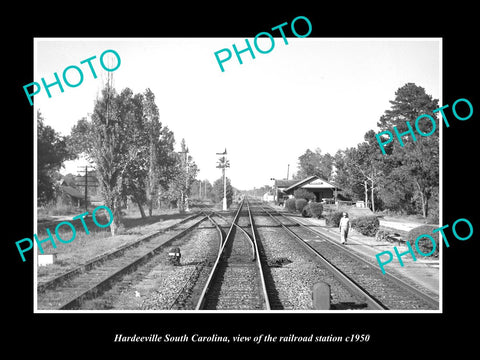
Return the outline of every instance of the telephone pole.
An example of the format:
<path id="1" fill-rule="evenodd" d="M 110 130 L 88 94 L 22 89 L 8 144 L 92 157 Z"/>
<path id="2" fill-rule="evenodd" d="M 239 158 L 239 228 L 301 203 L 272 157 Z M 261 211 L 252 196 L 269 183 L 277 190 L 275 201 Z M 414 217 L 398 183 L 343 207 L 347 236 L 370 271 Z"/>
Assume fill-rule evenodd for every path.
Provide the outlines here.
<path id="1" fill-rule="evenodd" d="M 186 155 L 185 156 L 184 158 L 185 164 L 185 170 L 186 174 L 185 179 L 185 189 L 182 201 L 184 201 L 185 205 L 185 211 L 190 211 L 189 207 L 188 198 L 187 191 L 188 193 L 188 182 L 189 184 L 188 178 L 189 166 L 188 155 L 189 151 L 188 146 L 185 151 L 181 151 L 178 153 Z"/>
<path id="2" fill-rule="evenodd" d="M 94 168 L 93 167 L 89 165 L 85 165 L 85 169 L 83 170 L 78 170 L 78 172 L 80 172 L 84 171 L 85 173 L 85 177 L 84 184 L 75 184 L 78 186 L 84 185 L 85 190 L 84 199 L 85 207 L 85 211 L 88 212 L 88 186 L 96 186 L 96 184 L 89 183 L 88 180 L 88 175 L 89 167 L 91 172 Z M 78 167 L 82 169 L 83 169 L 83 165 L 82 167 Z"/>

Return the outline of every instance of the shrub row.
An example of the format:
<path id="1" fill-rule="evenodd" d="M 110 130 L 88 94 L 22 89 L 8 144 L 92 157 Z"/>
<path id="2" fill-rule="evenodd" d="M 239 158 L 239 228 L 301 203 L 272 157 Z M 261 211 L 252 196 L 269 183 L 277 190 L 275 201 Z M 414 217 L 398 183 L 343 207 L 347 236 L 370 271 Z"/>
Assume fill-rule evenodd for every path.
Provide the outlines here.
<path id="1" fill-rule="evenodd" d="M 355 219 L 351 220 L 351 226 L 365 236 L 375 236 L 376 241 L 385 240 L 389 240 L 390 232 L 383 230 L 379 230 L 379 219 L 375 216 L 363 216 Z M 425 234 L 428 234 L 432 236 L 435 242 L 435 251 L 429 256 L 438 257 L 439 253 L 439 232 L 433 233 L 431 232 L 438 227 L 431 225 L 423 225 L 410 230 L 404 239 L 409 242 L 418 259 L 424 255 L 418 253 L 415 246 L 415 242 L 418 237 Z M 326 215 L 326 222 L 328 226 L 338 227 L 343 214 L 343 212 L 335 211 Z M 432 250 L 434 246 L 431 240 L 426 237 L 422 237 L 418 242 L 418 249 L 424 254 L 429 254 Z"/>
<path id="2" fill-rule="evenodd" d="M 368 236 L 375 236 L 377 232 L 379 229 L 380 224 L 378 218 L 375 216 L 362 216 L 355 219 L 351 220 L 351 227 L 358 231 L 363 235 Z"/>
<path id="3" fill-rule="evenodd" d="M 303 213 L 302 212 L 303 210 L 308 203 L 308 201 L 306 199 L 302 198 L 295 200 L 295 205 L 297 212 Z"/>
<path id="4" fill-rule="evenodd" d="M 315 217 L 320 218 L 323 211 L 323 205 L 320 203 L 310 202 L 309 204 L 306 199 L 302 198 L 297 199 L 295 198 L 291 198 L 286 200 L 285 207 L 288 211 L 293 212 L 300 212 L 303 216 L 310 217 Z"/>
<path id="5" fill-rule="evenodd" d="M 339 226 L 340 220 L 342 217 L 343 212 L 339 211 L 334 211 L 336 212 L 332 212 L 326 215 L 326 223 L 328 226 L 337 227 Z"/>
<path id="6" fill-rule="evenodd" d="M 323 210 L 323 205 L 320 203 L 313 202 L 309 203 L 304 207 L 302 211 L 302 215 L 306 217 L 311 217 L 320 218 L 322 214 Z"/>
<path id="7" fill-rule="evenodd" d="M 351 227 L 358 231 L 362 234 L 366 236 L 375 236 L 380 226 L 378 218 L 375 216 L 363 216 L 350 220 Z M 326 225 L 334 227 L 338 227 L 343 214 L 342 210 L 329 213 L 326 217 Z"/>
<path id="8" fill-rule="evenodd" d="M 293 212 L 297 211 L 296 210 L 296 208 L 295 199 L 293 198 L 288 198 L 285 203 L 285 207 L 288 211 Z"/>

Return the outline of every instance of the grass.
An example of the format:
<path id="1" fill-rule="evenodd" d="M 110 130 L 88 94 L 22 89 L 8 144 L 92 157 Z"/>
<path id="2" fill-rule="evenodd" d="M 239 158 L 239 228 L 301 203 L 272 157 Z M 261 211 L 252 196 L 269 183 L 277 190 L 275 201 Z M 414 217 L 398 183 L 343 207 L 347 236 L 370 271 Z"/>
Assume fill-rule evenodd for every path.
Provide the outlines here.
<path id="1" fill-rule="evenodd" d="M 38 208 L 37 215 L 38 219 L 47 219 L 52 216 L 67 215 L 71 215 L 75 216 L 83 212 L 77 207 L 71 205 L 59 204 L 48 204 Z"/>

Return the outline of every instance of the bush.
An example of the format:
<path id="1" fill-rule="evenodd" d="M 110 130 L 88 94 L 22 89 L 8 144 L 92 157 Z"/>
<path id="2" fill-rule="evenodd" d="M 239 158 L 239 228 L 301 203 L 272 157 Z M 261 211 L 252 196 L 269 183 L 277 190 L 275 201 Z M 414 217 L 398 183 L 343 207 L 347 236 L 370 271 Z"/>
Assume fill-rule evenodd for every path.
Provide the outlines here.
<path id="1" fill-rule="evenodd" d="M 295 205 L 296 209 L 298 212 L 302 212 L 304 208 L 307 204 L 308 203 L 307 200 L 302 198 L 303 199 L 295 199 Z"/>
<path id="2" fill-rule="evenodd" d="M 319 203 L 312 202 L 306 205 L 301 214 L 306 217 L 311 217 L 320 218 L 321 215 L 323 211 L 323 204 Z"/>
<path id="3" fill-rule="evenodd" d="M 339 211 L 334 211 L 336 212 L 332 212 L 327 215 L 326 216 L 326 223 L 328 226 L 337 227 L 339 226 L 340 220 L 342 217 L 343 212 Z"/>
<path id="4" fill-rule="evenodd" d="M 288 211 L 293 212 L 297 211 L 296 210 L 296 205 L 295 207 L 296 200 L 293 198 L 288 198 L 285 203 L 285 207 Z"/>
<path id="5" fill-rule="evenodd" d="M 313 200 L 312 201 L 316 199 L 314 194 L 311 192 L 305 189 L 298 189 L 294 191 L 294 197 L 297 199 L 303 199 L 307 200 L 307 203 L 309 200 Z"/>
<path id="6" fill-rule="evenodd" d="M 375 236 L 380 226 L 378 218 L 375 216 L 362 216 L 355 219 L 351 220 L 351 227 L 358 231 L 363 235 L 368 236 Z"/>
<path id="7" fill-rule="evenodd" d="M 438 224 L 439 222 L 439 215 L 437 210 L 437 212 L 431 211 L 429 211 L 429 213 L 427 217 L 428 222 L 431 223 Z"/>
<path id="8" fill-rule="evenodd" d="M 421 235 L 427 234 L 433 237 L 435 241 L 435 251 L 429 256 L 438 257 L 439 253 L 439 232 L 433 233 L 432 234 L 432 230 L 437 229 L 437 226 L 427 225 L 423 225 L 410 230 L 407 234 L 405 240 L 409 242 L 416 255 L 420 257 L 424 257 L 424 255 L 418 253 L 415 243 L 416 239 Z M 427 237 L 422 237 L 418 242 L 418 247 L 420 251 L 424 254 L 428 254 L 432 251 L 433 247 L 431 240 Z"/>

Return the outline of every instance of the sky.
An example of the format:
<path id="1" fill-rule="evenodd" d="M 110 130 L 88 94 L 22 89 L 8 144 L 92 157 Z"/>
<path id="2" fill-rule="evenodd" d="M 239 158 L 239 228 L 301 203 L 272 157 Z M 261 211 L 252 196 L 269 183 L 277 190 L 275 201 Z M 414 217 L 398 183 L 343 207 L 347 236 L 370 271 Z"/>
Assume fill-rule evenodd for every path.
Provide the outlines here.
<path id="1" fill-rule="evenodd" d="M 244 190 L 273 184 L 271 178 L 286 179 L 288 167 L 290 177 L 297 171 L 298 159 L 308 148 L 332 154 L 362 142 L 364 134 L 371 129 L 377 131 L 377 122 L 395 97 L 395 92 L 406 83 L 412 82 L 422 87 L 441 104 L 442 47 L 440 38 L 288 38 L 288 46 L 281 37 L 275 39 L 274 49 L 266 54 L 259 53 L 249 38 L 255 55 L 254 60 L 248 51 L 241 54 L 243 64 L 239 63 L 232 48 L 234 43 L 240 51 L 246 47 L 245 38 L 59 38 L 37 38 L 35 42 L 35 58 L 34 81 L 40 83 L 43 77 L 47 84 L 54 82 L 54 71 L 61 78 L 65 68 L 73 64 L 83 69 L 84 81 L 77 87 L 64 86 L 63 94 L 56 85 L 50 88 L 52 97 L 48 98 L 44 88 L 34 97 L 35 109 L 40 109 L 46 123 L 62 135 L 67 135 L 78 120 L 92 113 L 95 101 L 103 85 L 107 73 L 99 63 L 100 56 L 105 50 L 114 49 L 121 57 L 121 65 L 112 72 L 117 93 L 128 86 L 135 93 L 144 92 L 148 87 L 154 92 L 162 123 L 175 133 L 176 150 L 180 150 L 181 138 L 185 139 L 191 155 L 200 169 L 197 178 L 212 182 L 221 176 L 221 170 L 216 168 L 217 153 L 227 149 L 230 167 L 226 172 L 234 187 Z M 225 71 L 221 71 L 213 53 L 225 48 L 230 49 L 233 58 L 223 63 Z M 77 166 L 85 163 L 80 161 L 76 163 L 68 162 L 61 173 L 77 173 Z M 96 55 L 92 62 L 98 77 L 94 79 L 88 65 L 79 62 Z M 261 49 L 267 49 L 271 46 L 269 38 L 261 38 L 258 44 Z M 73 83 L 78 82 L 75 71 L 70 70 L 67 78 Z"/>

